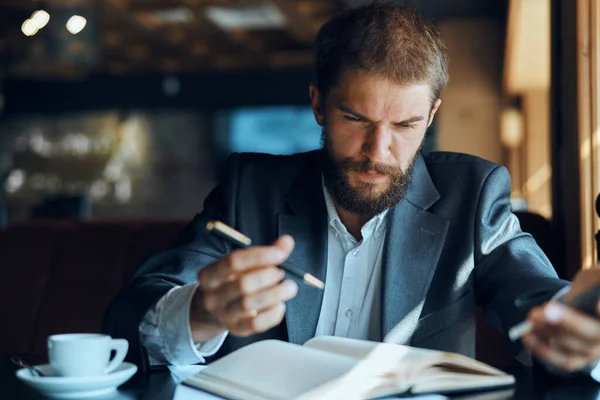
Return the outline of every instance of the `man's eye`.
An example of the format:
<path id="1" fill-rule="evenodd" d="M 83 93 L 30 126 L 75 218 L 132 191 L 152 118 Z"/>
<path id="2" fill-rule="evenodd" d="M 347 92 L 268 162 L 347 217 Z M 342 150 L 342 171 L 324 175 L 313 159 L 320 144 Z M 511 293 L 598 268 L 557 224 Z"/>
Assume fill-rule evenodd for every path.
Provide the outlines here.
<path id="1" fill-rule="evenodd" d="M 346 120 L 356 122 L 361 121 L 361 119 L 353 116 L 348 115 L 344 115 L 344 117 Z"/>
<path id="2" fill-rule="evenodd" d="M 399 124 L 398 127 L 402 129 L 411 129 L 415 128 L 415 125 L 413 124 Z"/>

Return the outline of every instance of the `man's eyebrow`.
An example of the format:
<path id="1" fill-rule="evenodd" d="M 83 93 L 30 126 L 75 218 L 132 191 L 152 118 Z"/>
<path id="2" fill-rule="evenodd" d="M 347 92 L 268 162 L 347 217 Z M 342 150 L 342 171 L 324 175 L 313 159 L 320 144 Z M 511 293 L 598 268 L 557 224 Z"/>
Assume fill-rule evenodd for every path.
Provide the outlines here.
<path id="1" fill-rule="evenodd" d="M 364 120 L 369 121 L 370 119 L 363 115 L 355 111 L 354 111 L 347 107 L 342 105 L 338 106 L 339 110 L 345 113 L 347 113 Z"/>
<path id="2" fill-rule="evenodd" d="M 413 116 L 411 117 L 395 124 L 404 124 L 417 122 L 422 121 L 425 119 L 424 116 Z"/>
<path id="3" fill-rule="evenodd" d="M 347 113 L 364 120 L 367 121 L 371 120 L 367 117 L 345 106 L 341 105 L 338 107 L 341 112 Z M 399 122 L 395 122 L 394 125 L 407 124 L 423 121 L 426 118 L 423 116 L 413 116 L 405 120 Z"/>

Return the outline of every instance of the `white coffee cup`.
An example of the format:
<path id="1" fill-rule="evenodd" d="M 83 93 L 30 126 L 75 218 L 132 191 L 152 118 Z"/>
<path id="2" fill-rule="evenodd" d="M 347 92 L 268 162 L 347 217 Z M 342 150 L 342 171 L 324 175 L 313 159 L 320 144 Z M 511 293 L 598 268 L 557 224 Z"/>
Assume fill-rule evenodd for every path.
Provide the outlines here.
<path id="1" fill-rule="evenodd" d="M 112 339 L 110 336 L 102 334 L 59 334 L 48 337 L 48 352 L 49 362 L 56 375 L 65 377 L 88 376 L 95 376 L 107 374 L 117 368 L 123 361 L 126 356 L 128 349 L 128 341 L 124 339 Z M 109 358 L 113 349 L 116 353 L 112 360 Z"/>

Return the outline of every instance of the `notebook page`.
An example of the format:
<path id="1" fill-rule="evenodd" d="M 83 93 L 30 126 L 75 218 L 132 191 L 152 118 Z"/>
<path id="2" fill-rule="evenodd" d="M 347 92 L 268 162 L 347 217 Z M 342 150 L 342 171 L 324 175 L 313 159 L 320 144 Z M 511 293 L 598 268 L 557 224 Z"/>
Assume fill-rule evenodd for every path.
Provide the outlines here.
<path id="1" fill-rule="evenodd" d="M 374 342 L 340 337 L 322 336 L 308 340 L 304 346 L 344 355 L 357 359 L 355 370 L 361 370 L 361 374 L 370 373 L 393 373 L 396 384 L 402 387 L 430 376 L 437 377 L 438 371 L 447 370 L 452 372 L 472 375 L 505 376 L 506 374 L 500 370 L 463 355 L 433 350 L 395 344 Z M 384 369 L 385 364 L 389 369 Z"/>
<path id="2" fill-rule="evenodd" d="M 309 340 L 303 345 L 306 347 L 339 354 L 350 357 L 357 360 L 361 360 L 367 357 L 380 343 L 344 338 L 345 337 L 323 336 L 319 336 Z"/>
<path id="3" fill-rule="evenodd" d="M 392 353 L 394 358 L 398 361 L 400 366 L 407 364 L 413 369 L 427 365 L 440 352 L 395 344 L 360 340 L 341 337 L 327 336 L 322 336 L 308 340 L 303 346 L 344 355 L 355 359 L 358 361 L 363 360 L 372 355 L 375 350 L 380 351 L 383 349 L 388 352 Z"/>
<path id="4" fill-rule="evenodd" d="M 345 398 L 367 398 L 378 397 L 380 393 L 386 395 L 394 393 L 402 393 L 409 389 L 413 377 L 417 370 L 415 364 L 407 365 L 406 358 L 412 358 L 417 361 L 423 361 L 423 355 L 407 346 L 400 346 L 387 343 L 369 342 L 360 340 L 337 337 L 321 337 L 305 342 L 305 347 L 317 348 L 337 354 L 349 355 L 356 359 L 356 364 L 352 370 L 347 373 L 328 388 L 332 399 Z M 315 393 L 316 398 L 326 398 L 320 393 Z M 426 358 L 429 352 L 425 350 Z"/>
<path id="5" fill-rule="evenodd" d="M 218 394 L 228 397 L 227 386 L 232 386 L 239 390 L 245 390 L 265 399 L 290 399 L 340 377 L 352 369 L 355 363 L 352 358 L 275 340 L 266 340 L 246 346 L 210 364 L 197 375 L 200 379 L 204 374 L 211 382 L 220 381 L 227 384 L 220 385 Z M 202 380 L 191 377 L 188 382 L 195 386 L 202 387 Z"/>

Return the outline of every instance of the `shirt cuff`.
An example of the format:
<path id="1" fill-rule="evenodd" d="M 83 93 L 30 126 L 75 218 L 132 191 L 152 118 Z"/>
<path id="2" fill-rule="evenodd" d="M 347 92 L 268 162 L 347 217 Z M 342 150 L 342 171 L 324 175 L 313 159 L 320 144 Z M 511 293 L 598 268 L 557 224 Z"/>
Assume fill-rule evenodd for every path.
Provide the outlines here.
<path id="1" fill-rule="evenodd" d="M 191 365 L 205 362 L 205 358 L 214 354 L 218 351 L 227 336 L 226 332 L 206 342 L 197 344 L 193 342 L 190 324 L 190 307 L 193 296 L 197 287 L 197 283 L 193 283 L 173 288 L 152 307 L 145 316 L 140 326 L 140 334 L 141 340 L 148 352 L 151 364 Z"/>
<path id="2" fill-rule="evenodd" d="M 186 330 L 188 342 L 194 353 L 201 363 L 205 363 L 205 358 L 214 355 L 221 347 L 229 332 L 227 331 L 203 343 L 195 343 L 192 338 L 190 319 L 189 321 L 191 304 L 194 293 L 198 286 L 197 282 L 193 288 L 185 305 L 183 308 L 188 311 L 185 313 L 186 319 L 186 324 L 187 328 Z"/>

